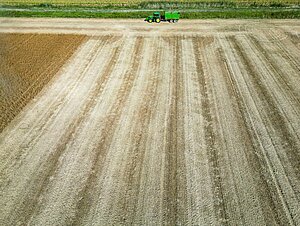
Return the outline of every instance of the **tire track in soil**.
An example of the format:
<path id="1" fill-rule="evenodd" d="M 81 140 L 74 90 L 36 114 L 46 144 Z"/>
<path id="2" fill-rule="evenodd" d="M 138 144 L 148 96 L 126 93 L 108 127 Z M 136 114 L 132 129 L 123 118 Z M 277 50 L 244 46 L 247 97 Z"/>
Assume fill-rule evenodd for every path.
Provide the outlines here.
<path id="1" fill-rule="evenodd" d="M 88 177 L 86 181 L 85 186 L 80 193 L 77 200 L 79 200 L 76 206 L 76 214 L 74 218 L 70 220 L 70 225 L 81 225 L 85 215 L 89 213 L 91 207 L 91 203 L 93 190 L 97 183 L 97 177 L 100 173 L 102 169 L 102 164 L 100 164 L 101 159 L 105 159 L 115 131 L 119 122 L 123 109 L 133 86 L 133 82 L 136 78 L 141 61 L 140 60 L 142 53 L 144 42 L 144 37 L 138 36 L 134 47 L 134 51 L 131 59 L 132 65 L 126 72 L 124 76 L 123 80 L 117 95 L 116 101 L 111 108 L 107 119 L 104 123 L 100 135 L 100 141 L 97 145 L 92 151 L 94 156 L 95 156 L 92 163 L 92 168 Z"/>
<path id="2" fill-rule="evenodd" d="M 272 75 L 277 75 L 277 77 L 279 81 L 275 81 L 278 85 L 279 86 L 283 84 L 283 89 L 281 89 L 281 93 L 287 93 L 287 98 L 288 100 L 292 100 L 296 103 L 291 103 L 291 105 L 295 113 L 295 115 L 296 113 L 299 119 L 300 115 L 299 112 L 300 102 L 300 98 L 297 92 L 290 87 L 287 78 L 281 74 L 282 72 L 281 68 L 274 63 L 271 59 L 272 59 L 255 38 L 251 37 L 250 39 L 254 45 L 264 57 L 265 61 L 272 71 Z M 295 173 L 298 178 L 299 182 L 300 180 L 300 153 L 296 150 L 292 151 L 294 152 L 289 151 L 285 151 L 288 157 L 291 164 L 295 170 Z M 296 132 L 294 134 L 294 139 L 299 141 L 299 137 Z M 292 129 L 293 128 L 295 132 L 298 129 L 295 129 L 292 125 Z M 296 107 L 297 109 L 294 108 Z"/>
<path id="3" fill-rule="evenodd" d="M 271 188 L 276 186 L 272 184 L 270 185 L 272 179 L 266 175 L 270 174 L 269 173 L 268 169 L 265 167 L 267 164 L 257 153 L 260 149 L 257 143 L 258 138 L 255 133 L 251 132 L 256 130 L 251 123 L 249 113 L 245 102 L 240 92 L 237 82 L 234 78 L 233 72 L 230 69 L 229 63 L 226 57 L 223 49 L 219 48 L 217 50 L 219 64 L 221 67 L 230 95 L 233 99 L 233 101 L 237 107 L 237 120 L 242 135 L 245 139 L 243 140 L 248 148 L 248 150 L 244 152 L 248 160 L 250 167 L 251 173 L 256 182 L 256 187 L 262 208 L 261 208 L 264 214 L 266 225 L 286 225 L 289 223 L 287 221 L 283 221 L 282 216 L 280 213 L 284 211 L 283 209 L 279 209 L 280 202 L 276 196 L 276 191 Z"/>
<path id="4" fill-rule="evenodd" d="M 14 211 L 18 211 L 18 216 L 22 217 L 22 219 L 15 219 L 13 220 L 24 222 L 24 224 L 28 224 L 31 217 L 40 207 L 39 203 L 38 203 L 41 196 L 47 189 L 51 177 L 53 177 L 59 165 L 59 160 L 69 142 L 71 142 L 74 136 L 79 130 L 84 120 L 91 110 L 96 103 L 95 98 L 101 95 L 103 90 L 99 89 L 106 84 L 110 73 L 115 65 L 114 62 L 115 57 L 117 57 L 120 51 L 120 47 L 113 50 L 111 59 L 105 67 L 103 76 L 101 76 L 95 84 L 96 84 L 92 89 L 90 96 L 91 98 L 85 104 L 82 108 L 80 115 L 71 122 L 68 126 L 64 135 L 60 139 L 57 144 L 59 144 L 54 149 L 53 153 L 47 158 L 45 167 L 40 167 L 45 169 L 41 171 L 40 176 L 36 176 L 34 180 L 29 183 L 35 185 L 35 187 L 31 192 L 27 193 L 20 207 L 15 209 Z M 113 37 L 106 37 L 104 43 L 103 47 L 114 40 L 109 40 Z M 99 48 L 97 52 L 98 52 L 103 48 Z M 7 220 L 10 222 L 12 220 Z"/>
<path id="5" fill-rule="evenodd" d="M 283 40 L 281 41 L 277 41 L 275 42 L 278 47 L 281 51 L 282 52 L 280 52 L 285 59 L 287 59 L 287 61 L 299 74 L 300 72 L 300 68 L 299 61 L 294 58 L 291 53 L 292 53 L 292 50 L 297 49 L 298 51 L 297 45 L 296 48 L 288 49 L 288 45 L 283 45 L 283 41 L 290 41 L 288 40 Z M 276 40 L 276 36 L 275 36 L 274 32 L 270 32 L 270 33 L 272 40 Z M 299 54 L 299 51 L 298 52 Z"/>
<path id="6" fill-rule="evenodd" d="M 173 38 L 164 38 L 170 45 L 174 51 L 173 55 L 174 59 L 172 80 L 171 84 L 170 107 L 166 132 L 165 165 L 163 201 L 163 223 L 169 225 L 183 225 L 187 223 L 187 199 L 186 195 L 187 191 L 186 172 L 184 150 L 185 152 L 184 133 L 184 125 L 182 104 L 183 100 L 184 91 L 182 71 L 182 50 L 181 35 Z"/>
<path id="7" fill-rule="evenodd" d="M 297 34 L 293 34 L 290 32 L 286 32 L 284 33 L 288 36 L 295 47 L 296 48 L 300 50 L 300 34 L 296 35 Z"/>
<path id="8" fill-rule="evenodd" d="M 290 74 L 285 72 L 280 64 L 276 64 L 275 59 L 270 52 L 274 52 L 278 51 L 274 45 L 269 45 L 271 49 L 267 51 L 263 46 L 257 46 L 258 43 L 252 42 L 251 38 L 244 38 L 239 41 L 241 41 L 240 46 L 245 46 L 245 49 L 252 51 L 255 56 L 252 61 L 258 61 L 256 68 L 263 69 L 262 75 L 261 77 L 262 81 L 265 80 L 266 88 L 270 89 L 279 90 L 273 94 L 273 99 L 281 106 L 283 118 L 290 119 L 288 122 L 294 133 L 298 141 L 300 138 L 297 132 L 298 128 L 294 126 L 293 122 L 297 122 L 297 120 L 300 116 L 300 99 L 298 93 L 297 86 L 292 87 L 291 83 L 292 84 L 297 84 L 299 80 L 286 79 L 290 77 L 295 77 L 295 75 L 290 76 Z M 297 73 L 294 70 L 293 73 Z"/>
<path id="9" fill-rule="evenodd" d="M 213 107 L 208 95 L 209 91 L 209 85 L 211 85 L 207 76 L 204 72 L 203 57 L 203 53 L 200 51 L 203 49 L 214 41 L 212 37 L 205 37 L 200 39 L 196 37 L 192 39 L 195 56 L 196 65 L 198 76 L 198 82 L 202 98 L 201 104 L 202 114 L 206 122 L 204 126 L 206 152 L 209 159 L 210 177 L 211 175 L 213 185 L 214 203 L 215 216 L 217 216 L 219 222 L 224 222 L 222 223 L 226 225 L 223 219 L 227 219 L 226 210 L 225 210 L 221 176 L 220 175 L 220 166 L 218 156 L 219 156 L 217 147 L 216 146 L 216 135 L 213 127 L 214 121 L 212 117 L 213 113 L 212 114 Z"/>
<path id="10" fill-rule="evenodd" d="M 299 143 L 299 138 L 295 132 L 295 128 L 292 126 L 294 134 L 291 132 L 288 124 L 291 124 L 287 117 L 286 117 L 280 112 L 279 107 L 274 98 L 271 94 L 267 86 L 263 82 L 258 73 L 254 71 L 255 66 L 252 64 L 250 59 L 247 59 L 246 55 L 242 55 L 244 64 L 247 68 L 252 70 L 248 70 L 255 81 L 261 92 L 264 99 L 263 100 L 267 102 L 270 107 L 268 111 L 272 113 L 269 118 L 272 118 L 273 123 L 279 136 L 275 136 L 281 138 L 280 145 L 283 145 L 283 149 L 288 157 L 288 158 L 299 181 L 300 181 L 300 152 L 297 150 L 300 150 Z M 242 47 L 238 44 L 236 39 L 231 41 L 235 42 L 235 46 L 239 54 L 243 54 Z M 292 98 L 289 95 L 288 99 Z M 295 110 L 296 114 L 299 112 Z M 295 184 L 293 187 L 295 188 Z M 285 174 L 289 175 L 288 173 Z"/>
<path id="11" fill-rule="evenodd" d="M 278 109 L 278 107 L 275 102 L 268 90 L 260 79 L 259 74 L 255 70 L 255 65 L 252 65 L 251 61 L 248 57 L 243 51 L 241 47 L 235 37 L 231 36 L 228 39 L 231 44 L 237 52 L 237 53 L 250 76 L 251 80 L 257 93 L 264 104 L 264 108 L 268 112 L 272 112 L 272 114 L 269 114 L 268 117 L 272 124 L 275 130 L 276 136 L 281 139 L 280 144 L 287 144 L 282 148 L 286 152 L 292 152 L 294 155 L 293 161 L 300 161 L 297 145 L 296 141 L 291 138 L 295 136 L 290 132 L 286 124 L 285 120 Z M 284 204 L 288 210 L 289 220 L 287 222 L 293 221 L 291 222 L 295 225 L 296 224 L 289 205 L 284 200 Z M 299 165 L 292 163 L 294 167 L 295 172 L 299 172 Z M 266 127 L 269 133 L 270 134 L 274 133 L 270 129 L 270 128 Z M 291 185 L 292 185 L 291 181 L 286 172 L 285 173 Z M 278 190 L 281 191 L 280 184 Z M 295 191 L 293 185 L 292 187 L 295 193 Z"/>
<path id="12" fill-rule="evenodd" d="M 259 41 L 255 36 L 251 35 L 249 37 L 251 42 L 263 56 L 264 60 L 271 70 L 273 75 L 276 75 L 276 79 L 279 81 L 277 83 L 282 86 L 284 87 L 283 91 L 287 92 L 287 93 L 292 100 L 296 102 L 299 107 L 300 105 L 300 96 L 298 92 L 290 85 L 289 81 L 290 81 L 287 76 L 284 76 L 284 72 L 282 68 L 277 64 L 273 61 L 271 56 L 265 48 L 261 45 Z"/>
<path id="13" fill-rule="evenodd" d="M 135 125 L 132 131 L 134 131 L 134 135 L 130 142 L 132 147 L 135 147 L 129 150 L 128 157 L 129 160 L 124 170 L 125 174 L 124 175 L 125 180 L 124 195 L 125 198 L 121 200 L 122 204 L 122 210 L 125 210 L 120 217 L 120 221 L 130 225 L 134 224 L 135 217 L 135 213 L 137 213 L 137 208 L 140 189 L 140 183 L 141 179 L 144 160 L 146 143 L 147 137 L 147 132 L 145 132 L 149 126 L 150 121 L 153 110 L 154 112 L 153 105 L 154 101 L 157 99 L 158 77 L 158 69 L 161 58 L 161 47 L 159 46 L 151 59 L 150 65 L 151 71 L 148 76 L 149 81 L 143 96 L 141 99 L 143 100 L 142 104 L 138 107 L 139 111 L 135 120 Z"/>

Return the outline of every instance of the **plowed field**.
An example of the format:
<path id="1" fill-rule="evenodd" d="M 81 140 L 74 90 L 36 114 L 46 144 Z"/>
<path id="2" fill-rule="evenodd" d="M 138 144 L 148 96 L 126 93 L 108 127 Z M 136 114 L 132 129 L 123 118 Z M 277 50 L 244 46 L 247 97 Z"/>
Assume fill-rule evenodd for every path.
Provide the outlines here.
<path id="1" fill-rule="evenodd" d="M 5 127 L 21 110 L 50 80 L 54 76 L 83 40 L 84 36 L 77 35 L 57 35 L 35 34 L 10 34 L 0 33 L 0 119 L 0 133 Z"/>
<path id="2" fill-rule="evenodd" d="M 300 225 L 300 20 L 246 20 L 228 20 L 182 21 L 177 24 L 146 24 L 141 21 L 130 20 L 0 19 L 0 37 L 11 32 L 83 34 L 88 35 L 73 55 L 56 74 L 51 81 L 18 115 L 4 130 L 0 135 L 0 225 L 213 225 Z"/>

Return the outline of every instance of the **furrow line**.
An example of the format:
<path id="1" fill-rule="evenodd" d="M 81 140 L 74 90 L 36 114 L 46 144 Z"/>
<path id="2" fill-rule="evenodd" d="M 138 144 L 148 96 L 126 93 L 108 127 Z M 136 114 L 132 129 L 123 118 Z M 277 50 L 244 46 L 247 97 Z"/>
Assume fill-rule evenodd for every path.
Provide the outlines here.
<path id="1" fill-rule="evenodd" d="M 177 219 L 177 182 L 176 178 L 177 168 L 177 143 L 176 139 L 177 133 L 177 128 L 176 121 L 178 116 L 177 114 L 176 103 L 178 100 L 177 95 L 178 89 L 177 85 L 178 85 L 177 81 L 178 77 L 175 74 L 174 68 L 171 75 L 172 77 L 170 81 L 170 96 L 167 122 L 166 137 L 165 157 L 164 176 L 163 213 L 163 223 L 169 225 L 176 225 Z M 170 48 L 172 48 L 172 53 L 174 61 L 172 65 L 176 65 L 177 61 L 176 62 L 177 52 L 175 48 L 174 49 L 175 42 L 170 40 L 169 38 L 164 38 L 165 41 L 169 43 Z"/>
<path id="2" fill-rule="evenodd" d="M 215 141 L 216 137 L 213 126 L 212 111 L 213 110 L 211 102 L 208 95 L 210 83 L 208 76 L 204 72 L 203 57 L 204 59 L 203 53 L 200 51 L 208 44 L 204 41 L 210 43 L 214 41 L 211 37 L 210 39 L 205 37 L 204 40 L 199 41 L 198 38 L 193 38 L 193 43 L 195 55 L 197 71 L 198 73 L 198 82 L 200 89 L 202 98 L 201 105 L 202 112 L 205 122 L 204 129 L 205 137 L 206 153 L 209 158 L 209 162 L 210 172 L 212 180 L 213 186 L 212 190 L 214 195 L 214 204 L 215 216 L 217 216 L 219 222 L 222 222 L 222 220 L 227 219 L 226 210 L 225 211 L 223 192 L 220 171 L 218 152 Z"/>
<path id="3" fill-rule="evenodd" d="M 129 63 L 128 59 L 124 60 L 124 57 L 132 54 L 134 41 L 128 39 L 119 41 L 107 46 L 102 52 L 98 54 L 97 59 L 87 72 L 86 75 L 87 79 L 83 82 L 84 86 L 79 84 L 77 94 L 73 98 L 73 104 L 68 104 L 67 110 L 64 111 L 67 116 L 61 115 L 64 119 L 73 118 L 74 113 L 80 116 L 79 111 L 86 101 L 90 101 L 91 97 L 88 95 L 94 86 L 99 76 L 104 76 L 105 67 L 110 59 L 112 51 L 116 46 L 121 46 L 121 50 L 119 58 L 113 61 L 115 65 L 109 76 L 106 86 L 100 88 L 99 92 L 103 93 L 94 99 L 95 104 L 90 110 L 82 123 L 80 128 L 66 146 L 65 151 L 59 159 L 59 166 L 55 174 L 51 179 L 46 191 L 41 198 L 40 203 L 41 209 L 35 212 L 30 222 L 33 225 L 52 225 L 56 224 L 63 225 L 71 225 L 76 213 L 76 206 L 80 198 L 79 193 L 85 185 L 85 181 L 89 174 L 91 169 L 94 156 L 93 149 L 99 141 L 99 132 L 101 132 L 103 123 L 106 119 L 110 108 L 115 99 L 116 94 L 119 89 L 122 80 L 120 76 L 124 74 L 125 68 L 121 74 L 119 73 L 123 62 Z M 93 200 L 91 200 L 92 205 L 98 202 L 97 189 L 93 189 Z M 58 132 L 60 138 L 63 134 Z M 88 216 L 89 218 L 92 214 L 91 212 Z"/>
<path id="4" fill-rule="evenodd" d="M 287 140 L 290 146 L 285 144 L 284 147 L 289 150 L 285 151 L 287 157 L 295 172 L 294 174 L 298 179 L 300 183 L 300 153 L 297 147 L 300 147 L 300 143 L 299 132 L 298 134 L 300 124 L 298 122 L 300 115 L 299 111 L 300 101 L 299 96 L 295 97 L 292 92 L 287 85 L 285 87 L 279 86 L 283 83 L 288 83 L 288 81 L 281 81 L 275 80 L 273 75 L 275 74 L 279 75 L 280 68 L 274 68 L 272 62 L 270 67 L 268 63 L 268 57 L 264 59 L 266 63 L 271 69 L 270 73 L 266 65 L 266 68 L 270 75 L 270 78 L 266 79 L 271 86 L 273 79 L 275 83 L 272 87 L 274 87 L 277 85 L 280 89 L 279 95 L 286 93 L 285 101 L 281 101 L 280 102 L 281 98 L 277 97 L 278 102 L 282 107 L 283 115 L 287 124 L 292 130 L 288 135 L 290 139 L 293 137 L 295 141 L 291 142 Z M 264 50 L 258 47 L 259 53 L 268 54 Z M 283 165 L 288 166 L 286 165 L 290 163 L 285 163 L 282 156 Z M 297 185 L 295 184 L 293 185 L 295 188 L 299 188 L 300 184 Z M 300 189 L 295 189 L 299 195 L 300 195 Z M 277 91 L 272 93 L 277 94 Z M 289 103 L 289 106 L 284 104 Z M 287 133 L 284 130 L 283 133 Z M 290 101 L 293 100 L 294 102 Z M 271 90 L 271 88 L 268 89 Z M 255 43 L 258 44 L 260 43 Z"/>
<path id="5" fill-rule="evenodd" d="M 211 102 L 216 110 L 214 113 L 214 121 L 213 125 L 216 136 L 215 143 L 216 147 L 220 150 L 218 157 L 219 162 L 221 183 L 224 202 L 224 208 L 226 212 L 226 217 L 221 224 L 240 224 L 244 225 L 253 223 L 254 221 L 258 224 L 262 224 L 263 218 L 256 192 L 253 185 L 254 183 L 252 176 L 248 169 L 248 163 L 244 152 L 248 149 L 243 141 L 244 137 L 239 133 L 240 127 L 236 120 L 238 114 L 235 110 L 236 106 L 234 102 L 225 80 L 225 76 L 220 65 L 220 60 L 217 53 L 218 43 L 215 42 L 215 46 L 207 49 L 205 60 L 206 65 L 209 69 L 208 74 L 211 78 L 210 97 L 212 100 Z M 243 182 L 247 180 L 247 185 Z"/>
<path id="6" fill-rule="evenodd" d="M 300 183 L 300 151 L 299 153 L 300 145 L 298 131 L 299 123 L 297 123 L 298 119 L 298 111 L 294 109 L 295 104 L 291 103 L 289 105 L 285 105 L 286 102 L 290 102 L 290 97 L 288 96 L 282 100 L 281 94 L 286 92 L 280 86 L 276 80 L 275 80 L 273 85 L 274 76 L 265 65 L 262 65 L 267 73 L 260 73 L 260 77 L 254 70 L 250 72 L 255 76 L 253 76 L 254 80 L 258 82 L 260 89 L 264 94 L 263 96 L 270 106 L 269 111 L 272 111 L 274 119 L 273 124 L 277 126 L 276 131 L 280 132 L 279 133 L 279 139 L 283 139 L 279 143 L 279 145 L 282 145 L 286 155 L 288 156 L 289 161 L 292 166 L 294 171 L 294 174 L 297 178 Z M 300 184 L 297 185 L 290 180 L 298 194 L 300 194 L 300 190 L 296 188 L 299 188 Z M 287 166 L 284 162 L 284 158 L 279 154 L 287 172 Z M 280 90 L 279 95 L 275 88 L 277 85 Z M 260 67 L 259 62 L 255 65 L 258 69 Z M 250 65 L 251 63 L 254 69 L 254 60 L 253 64 L 249 58 Z M 257 55 L 260 53 L 257 53 L 252 50 L 253 54 Z M 241 51 L 241 46 L 239 43 L 238 47 Z M 244 45 L 246 49 L 249 45 Z M 273 88 L 273 92 L 268 91 Z M 291 172 L 286 175 L 292 175 Z M 251 59 L 255 60 L 256 56 Z M 269 78 L 265 77 L 269 75 Z"/>
<path id="7" fill-rule="evenodd" d="M 109 79 L 111 73 L 115 66 L 115 59 L 119 57 L 121 47 L 119 46 L 112 50 L 112 52 L 107 59 L 109 59 L 105 66 L 101 76 L 99 76 L 99 79 L 95 82 L 95 86 L 91 90 L 88 99 L 77 117 L 68 125 L 65 133 L 60 139 L 54 149 L 54 154 L 48 157 L 46 162 L 49 163 L 46 170 L 43 171 L 42 180 L 39 176 L 38 180 L 43 182 L 39 182 L 42 185 L 34 195 L 34 199 L 32 198 L 30 199 L 30 203 L 27 203 L 28 206 L 34 206 L 34 211 L 31 211 L 23 222 L 28 222 L 33 214 L 35 212 L 39 212 L 39 208 L 42 208 L 38 204 L 39 197 L 46 191 L 51 178 L 55 178 L 55 173 L 59 166 L 59 160 L 66 149 L 67 145 L 71 145 L 72 140 L 76 135 L 81 128 L 82 124 L 90 114 L 92 109 L 97 103 L 97 99 L 102 95 L 104 87 L 105 87 Z M 37 182 L 34 184 L 39 184 Z"/>
<path id="8" fill-rule="evenodd" d="M 274 162 L 279 160 L 270 155 L 270 151 L 275 151 L 273 142 L 267 131 L 266 127 L 260 127 L 263 125 L 261 112 L 259 112 L 259 107 L 257 103 L 251 94 L 252 93 L 251 88 L 247 82 L 248 81 L 243 74 L 245 72 L 240 70 L 243 69 L 233 61 L 228 59 L 234 59 L 233 51 L 233 47 L 228 41 L 224 42 L 220 40 L 221 45 L 223 50 L 226 55 L 224 61 L 229 63 L 226 65 L 233 78 L 236 82 L 237 87 L 242 97 L 243 102 L 247 108 L 247 112 L 249 112 L 249 119 L 251 123 L 253 130 L 254 135 L 257 139 L 257 145 L 259 146 L 256 150 L 256 154 L 263 163 L 262 165 L 266 166 L 265 171 L 266 172 L 265 177 L 270 176 L 270 179 L 267 179 L 268 184 L 270 189 L 273 201 L 275 202 L 276 208 L 275 207 L 277 217 L 283 225 L 290 224 L 291 220 L 290 214 L 286 216 L 286 211 L 288 211 L 287 204 L 284 199 L 279 182 L 276 175 L 274 171 Z M 269 139 L 263 139 L 264 132 L 268 138 Z M 227 50 L 231 50 L 231 51 L 226 53 Z M 257 152 L 261 149 L 261 153 Z"/>
<path id="9" fill-rule="evenodd" d="M 254 86 L 255 91 L 257 92 L 260 100 L 264 103 L 264 107 L 267 112 L 272 112 L 272 114 L 268 116 L 268 120 L 270 120 L 271 126 L 274 127 L 274 132 L 267 128 L 269 134 L 277 133 L 277 137 L 281 138 L 284 142 L 288 141 L 288 145 L 294 140 L 290 141 L 289 130 L 285 127 L 285 123 L 280 113 L 279 113 L 275 103 L 273 99 L 267 91 L 266 87 L 264 85 L 260 80 L 259 76 L 254 70 L 255 66 L 251 64 L 251 60 L 245 55 L 237 41 L 234 37 L 229 37 L 229 41 L 232 47 L 236 50 L 238 55 L 250 76 L 249 77 Z M 282 203 L 285 210 L 286 215 L 290 224 L 294 225 L 295 224 L 289 203 L 284 199 L 286 199 L 283 195 L 283 189 L 281 184 L 276 183 L 277 192 L 280 197 Z M 288 176 L 284 170 L 284 176 L 289 182 L 289 184 L 292 188 L 293 192 L 295 192 L 290 180 Z M 270 166 L 270 172 L 274 173 L 274 167 Z M 291 145 L 289 150 L 294 151 L 293 147 Z M 278 145 L 273 143 L 276 141 L 272 139 L 273 145 L 276 146 Z M 277 181 L 276 175 L 273 175 L 275 181 Z M 280 159 L 280 165 L 284 168 Z M 262 120 L 267 120 L 263 117 L 261 117 Z M 278 153 L 276 154 L 279 159 Z"/>
<path id="10" fill-rule="evenodd" d="M 299 34 L 297 35 L 290 32 L 288 32 L 286 31 L 285 33 L 290 39 L 294 46 L 295 47 L 300 50 L 300 38 Z"/>
<path id="11" fill-rule="evenodd" d="M 177 200 L 176 198 L 177 206 L 177 218 L 176 225 L 183 225 L 188 222 L 187 209 L 188 209 L 187 204 L 187 193 L 186 162 L 185 155 L 186 147 L 185 142 L 184 119 L 184 94 L 185 92 L 184 87 L 184 81 L 182 69 L 183 68 L 182 63 L 182 53 L 183 55 L 182 43 L 183 37 L 179 35 L 176 39 L 176 46 L 175 44 L 177 54 L 175 55 L 176 59 L 175 64 L 175 73 L 177 85 L 176 86 L 178 90 L 176 93 L 177 94 L 176 99 L 176 115 L 177 120 L 176 122 L 177 136 L 176 140 L 177 144 L 177 153 L 178 153 L 176 162 L 178 167 L 176 176 L 177 184 Z"/>
<path id="12" fill-rule="evenodd" d="M 98 176 L 101 172 L 102 168 L 102 164 L 99 164 L 102 159 L 105 159 L 114 134 L 122 113 L 124 107 L 133 86 L 133 82 L 136 78 L 137 74 L 140 64 L 140 58 L 142 54 L 144 39 L 143 37 L 137 37 L 137 39 L 134 47 L 134 51 L 131 59 L 132 65 L 126 72 L 123 79 L 121 86 L 117 94 L 116 101 L 112 106 L 108 115 L 109 115 L 107 119 L 104 123 L 100 135 L 100 141 L 92 151 L 92 152 L 96 153 L 92 163 L 92 168 L 85 183 L 85 186 L 80 193 L 76 209 L 78 210 L 74 219 L 72 219 L 72 224 L 76 225 L 80 225 L 85 215 L 89 213 L 91 206 L 90 198 L 91 199 L 91 195 L 96 184 Z"/>
<path id="13" fill-rule="evenodd" d="M 170 94 L 169 90 L 173 63 L 173 58 L 170 58 L 172 51 L 170 44 L 164 37 L 159 36 L 158 40 L 161 54 L 160 58 L 160 62 L 157 69 L 159 71 L 154 73 L 158 76 L 157 95 L 152 107 L 149 126 L 147 131 L 148 135 L 145 141 L 145 154 L 142 173 L 137 211 L 135 216 L 135 220 L 134 224 L 145 225 L 153 224 L 154 225 L 158 225 L 163 224 L 163 215 L 164 211 L 163 207 L 164 203 L 163 197 L 164 193 L 164 181 L 165 153 L 164 151 L 167 126 L 166 119 L 168 117 L 169 99 Z"/>
<path id="14" fill-rule="evenodd" d="M 134 224 L 137 211 L 138 200 L 140 191 L 140 183 L 142 175 L 143 166 L 145 154 L 145 150 L 147 137 L 147 130 L 149 126 L 150 121 L 153 110 L 153 104 L 157 97 L 158 77 L 158 69 L 161 58 L 162 46 L 156 46 L 157 50 L 151 58 L 150 63 L 148 67 L 152 69 L 148 71 L 147 79 L 148 84 L 141 99 L 143 100 L 141 104 L 138 108 L 139 109 L 137 113 L 135 126 L 132 130 L 134 134 L 133 138 L 130 141 L 132 148 L 130 148 L 128 155 L 129 160 L 126 165 L 124 178 L 126 178 L 125 185 L 124 200 L 122 200 L 123 204 L 121 209 L 125 210 L 121 219 L 125 219 L 124 223 L 129 224 Z"/>
<path id="15" fill-rule="evenodd" d="M 279 81 L 280 76 L 278 71 L 274 69 L 271 63 L 271 59 L 264 58 L 264 54 L 260 53 L 261 49 L 257 49 L 255 44 L 254 44 L 247 38 L 239 38 L 240 45 L 248 52 L 253 53 L 253 57 L 250 59 L 253 65 L 256 65 L 255 70 L 262 76 L 259 76 L 261 82 L 265 84 L 266 90 L 273 90 L 273 92 L 269 92 L 270 96 L 272 96 L 274 100 L 280 108 L 278 108 L 282 115 L 286 120 L 287 125 L 292 132 L 298 140 L 300 139 L 297 131 L 299 131 L 299 124 L 295 122 L 297 122 L 300 115 L 300 109 L 297 102 L 299 102 L 299 98 L 294 98 L 293 94 L 290 88 L 286 86 L 282 85 L 283 81 Z"/>
<path id="16" fill-rule="evenodd" d="M 223 49 L 219 48 L 217 53 L 218 53 L 219 64 L 221 67 L 228 89 L 232 96 L 234 101 L 238 108 L 239 116 L 238 121 L 241 132 L 245 138 L 244 141 L 249 150 L 245 152 L 247 158 L 250 166 L 251 173 L 256 182 L 256 188 L 260 201 L 261 208 L 264 214 L 265 221 L 267 225 L 271 225 L 282 224 L 281 219 L 279 214 L 277 214 L 278 208 L 278 204 L 274 201 L 272 196 L 270 193 L 271 189 L 269 179 L 266 175 L 270 174 L 267 168 L 265 167 L 268 164 L 262 159 L 261 159 L 257 153 L 259 145 L 255 145 L 259 139 L 253 131 L 255 131 L 255 129 L 251 123 L 251 117 L 246 105 L 246 103 L 242 95 L 236 80 L 233 78 L 235 77 L 231 68 L 230 63 L 227 57 L 226 57 Z"/>
<path id="17" fill-rule="evenodd" d="M 185 224 L 187 221 L 186 210 L 187 212 L 186 195 L 186 172 L 184 152 L 185 151 L 183 117 L 183 108 L 182 104 L 184 90 L 182 72 L 182 62 L 181 58 L 182 50 L 182 38 L 177 36 L 173 39 L 168 40 L 174 50 L 173 57 L 174 57 L 173 70 L 170 101 L 170 105 L 167 128 L 167 135 L 165 151 L 165 165 L 164 188 L 164 194 L 163 196 L 164 200 L 163 207 L 164 213 L 163 220 L 164 224 L 172 225 Z"/>
<path id="18" fill-rule="evenodd" d="M 298 92 L 292 87 L 290 83 L 290 79 L 286 76 L 284 75 L 284 71 L 282 67 L 275 63 L 272 58 L 270 53 L 265 49 L 264 48 L 257 38 L 252 35 L 250 35 L 250 40 L 251 42 L 263 56 L 265 62 L 271 70 L 273 75 L 276 75 L 276 79 L 279 86 L 280 85 L 282 84 L 284 89 L 282 91 L 287 92 L 290 97 L 289 99 L 291 99 L 296 102 L 299 107 L 300 105 L 300 96 Z"/>
<path id="19" fill-rule="evenodd" d="M 300 66 L 299 61 L 294 58 L 291 53 L 295 50 L 294 49 L 290 49 L 288 52 L 288 45 L 283 45 L 283 42 L 285 42 L 288 40 L 281 40 L 283 41 L 279 41 L 275 42 L 281 51 L 281 52 L 286 59 L 288 59 L 288 61 L 299 74 L 300 72 Z M 274 32 L 270 32 L 272 39 L 276 39 L 275 36 Z M 299 51 L 297 51 L 298 56 L 299 58 Z M 295 49 L 298 50 L 298 48 Z"/>

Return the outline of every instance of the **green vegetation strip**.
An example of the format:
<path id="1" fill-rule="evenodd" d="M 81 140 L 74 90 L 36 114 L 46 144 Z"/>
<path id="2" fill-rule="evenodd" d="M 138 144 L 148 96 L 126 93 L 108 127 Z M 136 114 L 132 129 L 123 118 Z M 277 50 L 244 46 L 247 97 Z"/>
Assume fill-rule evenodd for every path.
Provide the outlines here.
<path id="1" fill-rule="evenodd" d="M 0 9 L 0 17 L 52 17 L 75 18 L 145 18 L 152 13 L 148 11 L 134 11 L 130 12 L 126 11 L 114 12 L 107 12 L 87 11 L 61 10 L 47 10 L 43 11 L 25 10 L 6 10 Z M 276 19 L 285 18 L 300 18 L 300 9 L 272 9 L 274 10 L 266 9 L 231 9 L 233 10 L 228 9 L 224 10 L 211 11 L 195 12 L 182 12 L 182 19 L 195 19 L 218 18 L 278 18 Z"/>
<path id="2" fill-rule="evenodd" d="M 34 6 L 89 6 L 105 8 L 124 8 L 155 9 L 164 9 L 170 7 L 174 9 L 194 8 L 205 7 L 234 7 L 257 6 L 284 7 L 294 5 L 299 5 L 299 0 L 166 0 L 102 0 L 1 0 L 0 5 L 21 6 L 29 5 Z"/>
<path id="3" fill-rule="evenodd" d="M 292 0 L 283 1 L 279 0 L 263 0 L 251 1 L 231 0 L 227 1 L 211 0 L 204 0 L 196 1 L 192 0 L 180 1 L 150 1 L 136 0 L 126 1 L 116 0 L 107 2 L 106 0 L 89 0 L 79 3 L 73 0 L 60 0 L 65 3 L 58 3 L 59 0 L 51 1 L 53 3 L 37 3 L 33 4 L 33 2 L 38 2 L 41 0 L 22 0 L 17 4 L 10 4 L 16 0 L 10 0 L 5 4 L 0 2 L 0 17 L 54 17 L 77 18 L 144 18 L 156 11 L 161 10 L 180 10 L 183 19 L 189 19 L 222 18 L 300 18 L 300 6 L 299 2 Z"/>

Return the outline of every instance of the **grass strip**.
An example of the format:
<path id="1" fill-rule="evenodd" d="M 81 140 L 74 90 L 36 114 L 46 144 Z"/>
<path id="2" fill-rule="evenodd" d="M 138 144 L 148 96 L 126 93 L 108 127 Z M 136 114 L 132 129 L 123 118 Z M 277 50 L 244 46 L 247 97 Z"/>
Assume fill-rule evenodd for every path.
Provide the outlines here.
<path id="1" fill-rule="evenodd" d="M 273 10 L 257 9 L 255 10 L 251 9 L 235 10 L 237 9 L 229 10 L 228 9 L 225 11 L 219 11 L 197 12 L 188 12 L 182 13 L 182 19 L 201 19 L 220 18 L 224 19 L 235 18 L 257 19 L 261 18 L 276 19 L 300 18 L 300 9 L 290 10 L 292 9 L 286 10 L 279 9 Z M 0 12 L 0 17 L 41 17 L 60 18 L 58 17 L 67 18 L 145 18 L 152 13 L 148 11 L 122 12 L 100 12 L 78 11 L 65 11 L 61 10 L 57 11 L 53 10 L 54 11 L 8 11 L 4 10 Z"/>

